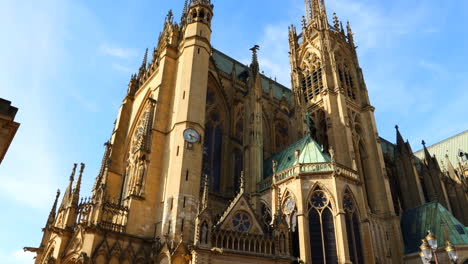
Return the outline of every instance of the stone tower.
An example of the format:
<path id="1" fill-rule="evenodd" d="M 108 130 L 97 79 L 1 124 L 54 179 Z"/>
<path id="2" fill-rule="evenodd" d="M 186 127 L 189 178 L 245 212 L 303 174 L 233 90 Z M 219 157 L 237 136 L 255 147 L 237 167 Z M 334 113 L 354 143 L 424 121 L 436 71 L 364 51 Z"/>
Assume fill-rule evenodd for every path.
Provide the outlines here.
<path id="1" fill-rule="evenodd" d="M 351 27 L 348 21 L 345 29 L 335 13 L 331 24 L 328 20 L 325 3 L 321 0 L 305 0 L 306 15 L 302 18 L 302 28 L 299 35 L 295 26 L 290 27 L 289 34 L 292 87 L 294 96 L 299 108 L 306 109 L 296 113 L 305 113 L 311 137 L 332 154 L 336 162 L 358 172 L 360 183 L 355 185 L 356 196 L 362 197 L 365 202 L 361 210 L 365 211 L 370 231 L 375 235 L 387 237 L 387 241 L 373 240 L 374 256 L 384 263 L 396 263 L 400 261 L 398 221 L 395 215 L 388 179 L 385 173 L 384 161 L 374 117 L 374 108 L 370 103 L 366 86 L 358 60 Z"/>

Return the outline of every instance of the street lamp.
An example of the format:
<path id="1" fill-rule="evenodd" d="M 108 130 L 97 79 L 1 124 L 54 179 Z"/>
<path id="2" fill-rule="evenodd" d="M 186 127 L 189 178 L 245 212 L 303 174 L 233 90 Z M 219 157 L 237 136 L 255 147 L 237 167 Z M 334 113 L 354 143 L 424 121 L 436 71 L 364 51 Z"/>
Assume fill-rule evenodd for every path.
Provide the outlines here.
<path id="1" fill-rule="evenodd" d="M 446 241 L 446 247 L 445 249 L 448 255 L 451 262 L 455 264 L 456 264 L 458 259 L 458 255 L 455 249 L 450 241 Z"/>
<path id="2" fill-rule="evenodd" d="M 423 264 L 430 263 L 430 260 L 431 262 L 433 256 L 432 255 L 432 249 L 430 245 L 429 245 L 427 240 L 426 239 L 422 239 L 422 243 L 420 247 L 421 251 L 420 255 L 422 260 Z"/>
<path id="3" fill-rule="evenodd" d="M 422 243 L 420 247 L 421 250 L 420 255 L 422 263 L 425 264 L 431 263 L 432 258 L 434 258 L 435 263 L 438 264 L 440 263 L 437 255 L 436 251 L 438 247 L 437 238 L 432 232 L 433 231 L 429 230 L 427 235 L 424 240 L 422 238 Z M 452 263 L 456 264 L 458 257 L 456 250 L 453 246 L 451 242 L 447 239 L 445 249 L 451 262 Z"/>

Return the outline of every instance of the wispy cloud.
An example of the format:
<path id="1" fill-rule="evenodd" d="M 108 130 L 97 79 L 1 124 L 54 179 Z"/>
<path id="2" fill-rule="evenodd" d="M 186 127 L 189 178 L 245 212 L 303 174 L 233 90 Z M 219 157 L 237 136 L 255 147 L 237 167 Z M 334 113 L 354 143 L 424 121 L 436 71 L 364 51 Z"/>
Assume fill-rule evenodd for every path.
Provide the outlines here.
<path id="1" fill-rule="evenodd" d="M 0 263 L 17 264 L 30 264 L 34 262 L 34 258 L 36 254 L 31 252 L 25 252 L 22 250 L 17 250 L 13 252 L 5 253 L 5 254 L 0 252 Z"/>
<path id="2" fill-rule="evenodd" d="M 419 64 L 419 66 L 433 73 L 438 75 L 438 77 L 443 77 L 449 74 L 448 73 L 448 72 L 443 66 L 436 63 L 424 60 L 420 60 L 418 64 Z"/>
<path id="3" fill-rule="evenodd" d="M 128 67 L 121 65 L 117 63 L 113 63 L 112 66 L 112 68 L 118 71 L 124 72 L 127 73 L 134 73 L 134 70 L 133 70 Z"/>
<path id="4" fill-rule="evenodd" d="M 102 44 L 99 48 L 99 51 L 107 55 L 120 58 L 129 58 L 133 57 L 137 55 L 136 51 L 134 49 L 117 47 L 113 47 L 106 44 Z"/>
<path id="5" fill-rule="evenodd" d="M 88 98 L 86 98 L 81 94 L 80 93 L 75 91 L 71 91 L 71 95 L 79 104 L 82 107 L 86 110 L 90 112 L 94 112 L 95 113 L 100 111 L 98 104 L 97 104 L 90 99 Z"/>

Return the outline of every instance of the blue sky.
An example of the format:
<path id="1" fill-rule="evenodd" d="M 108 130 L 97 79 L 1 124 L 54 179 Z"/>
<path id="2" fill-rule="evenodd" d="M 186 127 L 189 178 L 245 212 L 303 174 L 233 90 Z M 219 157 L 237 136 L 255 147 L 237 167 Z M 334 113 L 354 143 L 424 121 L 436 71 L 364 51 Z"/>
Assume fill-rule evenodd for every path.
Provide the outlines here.
<path id="1" fill-rule="evenodd" d="M 17 119 L 21 126 L 0 168 L 0 206 L 3 216 L 0 220 L 0 263 L 31 263 L 31 256 L 20 251 L 23 246 L 38 246 L 41 234 L 57 188 L 64 189 L 74 162 L 86 162 L 83 195 L 89 195 L 93 180 L 97 174 L 104 149 L 103 144 L 109 137 L 130 76 L 140 65 L 145 48 L 155 46 L 166 12 L 173 8 L 176 18 L 180 17 L 183 1 L 139 0 L 130 1 L 118 0 L 83 1 L 59 0 L 2 0 L 0 11 L 0 97 L 11 100 L 13 105 L 19 108 Z M 429 145 L 467 129 L 468 75 L 467 60 L 468 32 L 465 19 L 468 13 L 468 1 L 462 0 L 442 1 L 438 0 L 326 0 L 329 16 L 336 10 L 340 19 L 349 20 L 354 30 L 360 61 L 369 91 L 371 102 L 376 108 L 376 118 L 380 136 L 395 141 L 394 125 L 398 123 L 405 138 L 410 140 L 414 150 L 419 149 L 423 137 Z M 292 22 L 298 26 L 303 12 L 303 0 L 249 0 L 227 1 L 215 0 L 212 41 L 213 46 L 236 59 L 246 63 L 250 60 L 250 46 L 260 44 L 260 69 L 289 87 L 289 69 L 287 28 Z"/>

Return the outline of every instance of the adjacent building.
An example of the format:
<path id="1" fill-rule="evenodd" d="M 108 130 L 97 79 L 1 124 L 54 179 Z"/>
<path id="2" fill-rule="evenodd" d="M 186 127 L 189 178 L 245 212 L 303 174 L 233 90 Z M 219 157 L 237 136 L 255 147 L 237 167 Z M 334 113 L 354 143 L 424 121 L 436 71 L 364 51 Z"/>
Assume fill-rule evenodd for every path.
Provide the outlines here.
<path id="1" fill-rule="evenodd" d="M 11 102 L 4 99 L 0 98 L 0 165 L 3 160 L 12 141 L 20 124 L 14 121 L 18 108 L 11 106 Z"/>

